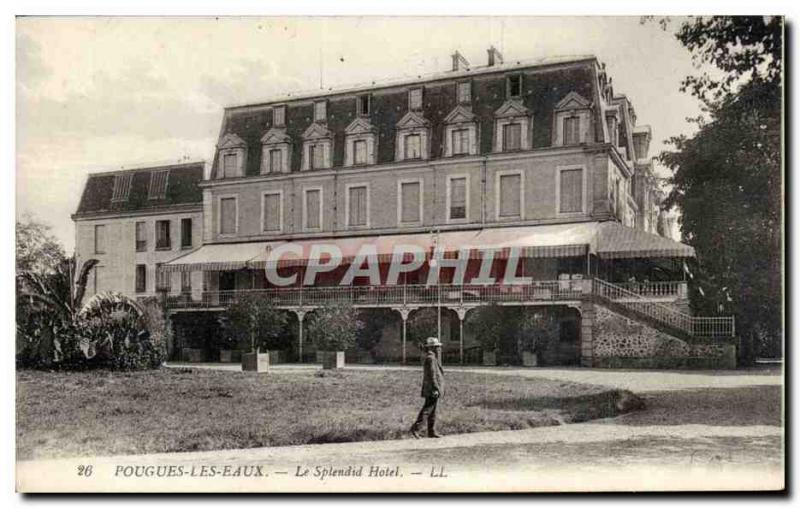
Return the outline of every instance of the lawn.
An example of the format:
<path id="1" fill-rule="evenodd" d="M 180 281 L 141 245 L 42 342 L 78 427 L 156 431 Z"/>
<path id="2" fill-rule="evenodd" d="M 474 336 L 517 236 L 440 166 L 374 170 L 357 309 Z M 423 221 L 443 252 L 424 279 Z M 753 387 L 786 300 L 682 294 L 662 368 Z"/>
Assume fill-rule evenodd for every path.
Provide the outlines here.
<path id="1" fill-rule="evenodd" d="M 421 371 L 346 370 L 339 372 L 307 370 L 276 370 L 266 374 L 196 370 L 163 369 L 149 372 L 115 373 L 104 371 L 77 373 L 22 371 L 17 372 L 17 460 L 54 457 L 153 453 L 405 438 L 421 404 L 420 391 Z M 632 399 L 633 394 L 590 385 L 471 372 L 447 373 L 446 394 L 440 406 L 439 430 L 445 434 L 514 429 L 554 425 L 617 415 L 620 398 Z"/>

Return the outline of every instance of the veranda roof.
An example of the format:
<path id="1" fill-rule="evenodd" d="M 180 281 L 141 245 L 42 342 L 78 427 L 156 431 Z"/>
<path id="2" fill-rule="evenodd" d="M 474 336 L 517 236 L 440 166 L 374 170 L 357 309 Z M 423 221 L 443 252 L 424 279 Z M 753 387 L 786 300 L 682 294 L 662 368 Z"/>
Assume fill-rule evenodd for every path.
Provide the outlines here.
<path id="1" fill-rule="evenodd" d="M 470 257 L 479 257 L 482 249 L 496 249 L 495 258 L 506 258 L 511 248 L 518 248 L 523 257 L 563 257 L 582 256 L 593 253 L 604 259 L 648 257 L 695 257 L 695 252 L 691 246 L 610 221 L 515 227 L 496 227 L 479 230 L 442 232 L 438 234 L 426 233 L 356 237 L 310 239 L 293 242 L 301 248 L 302 255 L 286 254 L 281 257 L 279 266 L 290 266 L 306 264 L 313 245 L 333 244 L 340 250 L 342 261 L 352 261 L 364 244 L 373 244 L 381 262 L 390 262 L 396 246 L 411 245 L 422 247 L 428 255 L 436 244 L 447 253 L 454 253 L 462 249 L 470 250 Z M 164 271 L 229 270 L 265 267 L 271 250 L 287 242 L 278 241 L 228 244 L 208 244 L 161 266 Z"/>

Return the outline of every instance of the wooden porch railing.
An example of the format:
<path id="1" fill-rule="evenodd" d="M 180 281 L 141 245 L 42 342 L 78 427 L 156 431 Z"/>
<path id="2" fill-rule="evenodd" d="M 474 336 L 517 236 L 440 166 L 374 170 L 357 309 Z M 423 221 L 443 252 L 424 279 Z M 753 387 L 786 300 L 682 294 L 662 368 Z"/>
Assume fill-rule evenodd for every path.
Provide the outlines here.
<path id="1" fill-rule="evenodd" d="M 615 285 L 643 297 L 666 298 L 688 298 L 688 291 L 686 281 L 656 281 L 654 282 L 636 282 L 612 283 Z"/>

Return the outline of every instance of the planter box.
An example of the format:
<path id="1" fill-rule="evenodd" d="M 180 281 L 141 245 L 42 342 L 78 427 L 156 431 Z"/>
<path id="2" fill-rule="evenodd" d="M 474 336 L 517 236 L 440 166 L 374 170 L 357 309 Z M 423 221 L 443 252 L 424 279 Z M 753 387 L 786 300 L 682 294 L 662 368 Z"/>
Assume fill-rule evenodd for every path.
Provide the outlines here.
<path id="1" fill-rule="evenodd" d="M 315 363 L 319 364 L 323 364 L 324 362 L 324 354 L 325 352 L 318 350 L 315 353 Z"/>
<path id="2" fill-rule="evenodd" d="M 496 352 L 494 351 L 483 351 L 483 366 L 497 366 Z"/>
<path id="3" fill-rule="evenodd" d="M 269 367 L 269 353 L 242 353 L 242 371 L 267 372 Z"/>
<path id="4" fill-rule="evenodd" d="M 339 369 L 345 367 L 345 355 L 344 351 L 325 351 L 321 352 L 322 357 L 322 363 L 324 369 Z"/>
<path id="5" fill-rule="evenodd" d="M 536 367 L 538 364 L 538 354 L 526 351 L 523 351 L 523 366 L 528 367 Z"/>
<path id="6" fill-rule="evenodd" d="M 181 355 L 182 361 L 187 362 L 201 362 L 205 361 L 205 350 L 198 348 L 182 348 Z"/>
<path id="7" fill-rule="evenodd" d="M 223 363 L 232 363 L 234 360 L 233 355 L 234 357 L 234 351 L 232 350 L 227 350 L 221 349 L 219 352 L 219 361 Z"/>

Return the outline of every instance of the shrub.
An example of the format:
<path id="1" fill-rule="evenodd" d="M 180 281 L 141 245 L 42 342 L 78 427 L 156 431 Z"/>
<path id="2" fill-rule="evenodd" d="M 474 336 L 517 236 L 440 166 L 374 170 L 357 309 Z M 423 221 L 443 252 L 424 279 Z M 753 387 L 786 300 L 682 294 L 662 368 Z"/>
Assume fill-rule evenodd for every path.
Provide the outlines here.
<path id="1" fill-rule="evenodd" d="M 410 314 L 407 324 L 407 335 L 410 341 L 414 342 L 420 345 L 424 343 L 427 337 L 437 335 L 438 323 L 437 309 L 433 308 L 424 308 L 415 311 Z"/>
<path id="2" fill-rule="evenodd" d="M 325 351 L 341 351 L 352 348 L 356 341 L 358 333 L 364 326 L 360 319 L 358 309 L 346 304 L 330 305 L 319 308 L 310 315 L 307 329 L 309 336 L 319 349 Z"/>
<path id="3" fill-rule="evenodd" d="M 224 317 L 221 346 L 236 347 L 240 344 L 247 344 L 252 351 L 278 349 L 283 349 L 288 346 L 287 321 L 286 312 L 275 307 L 268 295 L 258 294 L 246 294 L 239 297 L 227 310 Z"/>

